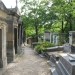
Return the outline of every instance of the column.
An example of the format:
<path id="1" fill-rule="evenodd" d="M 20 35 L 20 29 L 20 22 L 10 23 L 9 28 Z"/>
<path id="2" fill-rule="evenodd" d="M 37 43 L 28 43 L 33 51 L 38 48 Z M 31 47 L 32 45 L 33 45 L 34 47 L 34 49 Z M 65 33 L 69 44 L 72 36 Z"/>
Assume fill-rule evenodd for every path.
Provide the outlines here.
<path id="1" fill-rule="evenodd" d="M 14 30 L 13 21 L 9 21 L 8 23 L 7 36 L 7 62 L 10 63 L 14 60 L 15 55 L 14 44 Z"/>

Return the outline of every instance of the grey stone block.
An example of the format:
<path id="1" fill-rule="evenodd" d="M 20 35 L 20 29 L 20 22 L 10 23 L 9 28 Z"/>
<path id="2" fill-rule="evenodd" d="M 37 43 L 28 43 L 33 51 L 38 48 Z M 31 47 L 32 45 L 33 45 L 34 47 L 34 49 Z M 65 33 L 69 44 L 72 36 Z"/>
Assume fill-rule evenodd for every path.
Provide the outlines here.
<path id="1" fill-rule="evenodd" d="M 63 64 L 59 61 L 59 64 L 66 75 L 70 75 L 69 74 L 67 70 Z"/>
<path id="2" fill-rule="evenodd" d="M 67 71 L 70 75 L 75 75 L 75 61 L 71 62 L 69 58 L 70 57 L 71 58 L 69 55 L 65 54 L 63 55 L 61 55 L 60 60 L 60 61 Z"/>
<path id="3" fill-rule="evenodd" d="M 59 51 L 63 51 L 63 48 L 65 47 L 61 46 L 58 46 L 54 47 L 46 48 L 47 52 L 52 52 Z"/>
<path id="4" fill-rule="evenodd" d="M 0 68 L 3 68 L 3 62 L 1 58 L 0 61 Z"/>
<path id="5" fill-rule="evenodd" d="M 64 47 L 64 52 L 73 53 L 75 53 L 75 46 L 69 44 L 65 44 Z"/>
<path id="6" fill-rule="evenodd" d="M 51 68 L 50 69 L 50 75 L 58 75 L 58 74 L 55 68 L 53 67 Z"/>
<path id="7" fill-rule="evenodd" d="M 64 72 L 64 71 L 58 62 L 57 62 L 56 66 L 56 70 L 58 74 L 59 75 L 66 75 Z"/>

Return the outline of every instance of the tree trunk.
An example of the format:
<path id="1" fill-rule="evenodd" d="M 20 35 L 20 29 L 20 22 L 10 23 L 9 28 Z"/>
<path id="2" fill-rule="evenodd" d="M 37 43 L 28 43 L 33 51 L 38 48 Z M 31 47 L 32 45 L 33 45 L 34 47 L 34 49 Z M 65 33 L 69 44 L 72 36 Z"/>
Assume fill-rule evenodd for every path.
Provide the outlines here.
<path id="1" fill-rule="evenodd" d="M 38 42 L 38 26 L 36 24 L 35 28 L 36 34 L 36 42 Z"/>
<path id="2" fill-rule="evenodd" d="M 62 33 L 64 33 L 64 22 L 62 18 Z"/>
<path id="3" fill-rule="evenodd" d="M 38 42 L 38 23 L 36 19 L 35 22 L 35 28 L 36 36 L 35 34 L 36 42 Z"/>
<path id="4" fill-rule="evenodd" d="M 70 31 L 72 31 L 72 16 L 73 15 L 69 14 L 69 21 L 70 27 Z"/>

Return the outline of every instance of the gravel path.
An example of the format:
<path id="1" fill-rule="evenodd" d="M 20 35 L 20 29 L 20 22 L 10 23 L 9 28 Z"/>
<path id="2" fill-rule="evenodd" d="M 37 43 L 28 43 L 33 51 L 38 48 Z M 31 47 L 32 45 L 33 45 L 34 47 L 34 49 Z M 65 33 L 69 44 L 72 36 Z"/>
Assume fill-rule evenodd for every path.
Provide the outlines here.
<path id="1" fill-rule="evenodd" d="M 23 56 L 19 56 L 13 63 L 9 64 L 6 71 L 3 75 L 50 75 L 50 72 L 49 68 L 50 68 L 48 64 L 47 65 L 47 61 L 43 58 L 42 58 L 34 53 L 34 52 L 31 48 L 25 47 L 24 50 L 24 55 Z"/>

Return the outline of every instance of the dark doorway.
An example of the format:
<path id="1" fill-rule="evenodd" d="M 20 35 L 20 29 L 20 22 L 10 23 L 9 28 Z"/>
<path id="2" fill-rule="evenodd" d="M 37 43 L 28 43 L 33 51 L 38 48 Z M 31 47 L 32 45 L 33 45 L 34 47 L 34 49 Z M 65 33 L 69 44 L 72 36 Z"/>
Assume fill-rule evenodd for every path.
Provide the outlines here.
<path id="1" fill-rule="evenodd" d="M 17 28 L 14 28 L 14 42 L 15 54 L 17 54 Z"/>
<path id="2" fill-rule="evenodd" d="M 0 68 L 3 68 L 3 64 L 2 57 L 2 29 L 0 29 Z"/>

